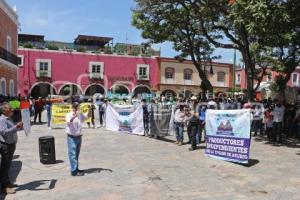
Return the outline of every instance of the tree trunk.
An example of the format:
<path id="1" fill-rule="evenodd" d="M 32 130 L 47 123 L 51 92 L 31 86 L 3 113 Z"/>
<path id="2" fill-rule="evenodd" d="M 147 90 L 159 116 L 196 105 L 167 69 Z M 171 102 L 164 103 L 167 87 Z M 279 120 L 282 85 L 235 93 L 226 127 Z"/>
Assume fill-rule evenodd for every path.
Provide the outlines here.
<path id="1" fill-rule="evenodd" d="M 245 66 L 245 70 L 247 83 L 247 92 L 246 99 L 249 101 L 253 101 L 253 100 L 255 96 L 253 88 L 254 86 L 254 72 L 255 66 L 252 65 L 251 59 L 246 52 L 247 51 L 241 51 L 244 60 Z"/>

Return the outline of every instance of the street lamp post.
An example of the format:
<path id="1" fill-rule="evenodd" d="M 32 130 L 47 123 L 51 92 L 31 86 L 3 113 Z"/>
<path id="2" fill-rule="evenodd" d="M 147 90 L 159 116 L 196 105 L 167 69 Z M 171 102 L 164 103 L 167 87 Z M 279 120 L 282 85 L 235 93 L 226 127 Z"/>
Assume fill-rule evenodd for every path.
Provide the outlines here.
<path id="1" fill-rule="evenodd" d="M 235 73 L 236 59 L 236 49 L 234 49 L 234 53 L 233 64 L 233 96 L 234 98 L 235 86 Z"/>

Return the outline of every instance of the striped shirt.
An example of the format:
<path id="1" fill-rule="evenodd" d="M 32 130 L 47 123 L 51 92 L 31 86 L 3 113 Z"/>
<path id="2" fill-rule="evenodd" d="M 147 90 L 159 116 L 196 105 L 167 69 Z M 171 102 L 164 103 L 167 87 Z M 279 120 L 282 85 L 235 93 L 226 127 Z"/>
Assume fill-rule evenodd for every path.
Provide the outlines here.
<path id="1" fill-rule="evenodd" d="M 17 143 L 18 138 L 17 136 L 17 132 L 18 130 L 16 126 L 10 119 L 3 115 L 1 116 L 0 117 L 0 142 L 8 144 L 13 144 Z"/>

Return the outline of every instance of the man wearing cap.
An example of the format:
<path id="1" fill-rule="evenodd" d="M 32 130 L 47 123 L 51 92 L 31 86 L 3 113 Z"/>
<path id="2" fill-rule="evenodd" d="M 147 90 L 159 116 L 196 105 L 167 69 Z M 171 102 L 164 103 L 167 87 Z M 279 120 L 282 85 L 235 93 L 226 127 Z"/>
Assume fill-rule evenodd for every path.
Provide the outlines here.
<path id="1" fill-rule="evenodd" d="M 72 111 L 66 115 L 66 120 L 67 124 L 66 129 L 67 136 L 68 152 L 68 158 L 69 156 L 71 175 L 74 176 L 82 176 L 84 175 L 84 171 L 79 169 L 78 166 L 78 162 L 80 151 L 82 140 L 82 133 L 81 135 L 82 126 L 84 122 L 87 118 L 91 117 L 91 108 L 89 108 L 89 111 L 87 115 L 82 114 L 79 109 L 79 104 L 77 103 L 73 103 L 72 106 Z"/>

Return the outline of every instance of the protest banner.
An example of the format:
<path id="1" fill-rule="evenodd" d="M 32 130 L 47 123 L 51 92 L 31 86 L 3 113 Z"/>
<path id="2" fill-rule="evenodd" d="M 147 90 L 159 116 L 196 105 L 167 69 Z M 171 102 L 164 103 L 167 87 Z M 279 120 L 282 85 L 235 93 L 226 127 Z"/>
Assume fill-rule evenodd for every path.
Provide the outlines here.
<path id="1" fill-rule="evenodd" d="M 26 109 L 22 109 L 21 112 L 22 119 L 23 125 L 23 129 L 27 137 L 30 134 L 31 130 L 30 114 L 29 108 L 24 108 Z"/>
<path id="2" fill-rule="evenodd" d="M 125 105 L 119 106 L 121 105 L 116 105 L 108 104 L 106 111 L 105 117 L 106 125 L 106 129 L 112 131 L 121 132 L 125 132 L 131 134 L 140 135 L 144 135 L 143 118 L 143 111 L 142 106 L 135 107 L 131 105 Z"/>
<path id="3" fill-rule="evenodd" d="M 54 125 L 58 125 L 65 124 L 65 118 L 68 113 L 72 111 L 72 105 L 70 104 L 53 104 L 51 110 L 51 112 L 52 116 L 51 117 L 53 126 Z M 88 114 L 90 103 L 81 103 L 80 106 L 80 112 L 82 112 L 84 114 Z M 91 122 L 91 118 L 89 118 L 84 122 Z"/>
<path id="4" fill-rule="evenodd" d="M 53 104 L 51 108 L 51 117 L 52 121 L 51 125 L 59 125 L 67 123 L 65 121 L 65 119 L 67 114 L 72 111 L 72 107 L 71 104 Z"/>
<path id="5" fill-rule="evenodd" d="M 206 112 L 206 146 L 205 155 L 211 157 L 233 162 L 242 163 L 248 163 L 249 158 L 250 144 L 250 109 L 238 110 L 210 110 L 209 108 Z"/>
<path id="6" fill-rule="evenodd" d="M 89 111 L 89 109 L 91 105 L 91 103 L 81 103 L 80 106 L 80 110 L 83 114 L 87 115 Z M 91 123 L 91 118 L 88 118 L 84 121 L 87 122 Z"/>
<path id="7" fill-rule="evenodd" d="M 174 123 L 173 117 L 174 111 L 172 108 L 174 106 L 170 105 L 166 105 L 150 104 L 149 107 L 149 113 L 150 129 L 151 135 L 160 137 L 164 137 L 169 135 L 173 135 L 174 132 L 173 131 L 172 126 Z"/>

